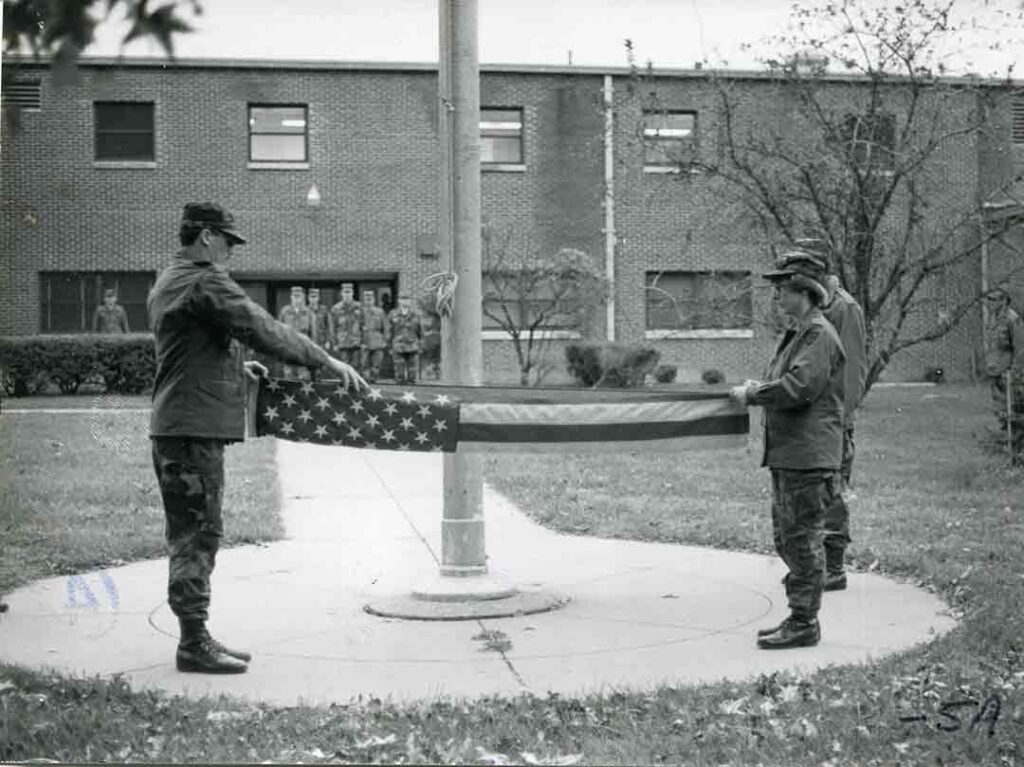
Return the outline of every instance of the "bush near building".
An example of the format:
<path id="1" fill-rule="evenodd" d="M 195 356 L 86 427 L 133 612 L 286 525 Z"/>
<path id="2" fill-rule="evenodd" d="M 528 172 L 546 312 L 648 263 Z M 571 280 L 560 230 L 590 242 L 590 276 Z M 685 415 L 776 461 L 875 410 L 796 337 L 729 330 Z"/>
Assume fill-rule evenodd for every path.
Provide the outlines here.
<path id="1" fill-rule="evenodd" d="M 14 397 L 26 396 L 44 391 L 53 384 L 64 394 L 74 394 L 86 383 L 101 385 L 108 393 L 135 394 L 144 392 L 152 386 L 155 374 L 155 350 L 153 336 L 148 333 L 119 335 L 78 334 L 72 335 L 48 335 L 17 337 L 0 337 L 0 371 L 5 392 Z"/>

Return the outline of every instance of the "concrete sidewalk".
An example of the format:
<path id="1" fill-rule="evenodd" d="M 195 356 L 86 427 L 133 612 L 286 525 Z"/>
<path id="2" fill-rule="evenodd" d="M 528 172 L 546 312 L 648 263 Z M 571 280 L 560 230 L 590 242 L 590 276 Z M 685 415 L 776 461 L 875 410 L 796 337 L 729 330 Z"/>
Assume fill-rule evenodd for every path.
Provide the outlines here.
<path id="1" fill-rule="evenodd" d="M 821 619 L 823 639 L 818 647 L 774 652 L 755 648 L 755 629 L 777 623 L 788 613 L 779 580 L 784 570 L 778 558 L 692 547 L 560 535 L 535 525 L 495 492 L 485 490 L 488 550 L 494 570 L 508 575 L 523 589 L 548 589 L 568 595 L 572 602 L 557 611 L 513 618 L 444 622 L 409 621 L 371 616 L 362 607 L 371 600 L 403 594 L 437 574 L 440 554 L 441 456 L 277 443 L 287 541 L 221 551 L 215 576 L 211 631 L 224 642 L 255 652 L 248 674 L 225 677 L 179 674 L 172 665 L 178 627 L 165 602 L 166 560 L 143 562 L 84 576 L 41 581 L 9 595 L 10 612 L 0 617 L 0 659 L 32 668 L 48 667 L 79 674 L 123 674 L 135 688 L 153 687 L 193 696 L 222 693 L 275 704 L 346 702 L 358 694 L 401 700 L 447 695 L 578 693 L 713 681 L 784 669 L 805 672 L 834 663 L 862 663 L 931 639 L 955 626 L 941 601 L 926 592 L 871 574 L 851 574 L 849 590 L 825 594 Z M 496 649 L 481 638 L 482 631 L 501 632 L 507 647 Z"/>

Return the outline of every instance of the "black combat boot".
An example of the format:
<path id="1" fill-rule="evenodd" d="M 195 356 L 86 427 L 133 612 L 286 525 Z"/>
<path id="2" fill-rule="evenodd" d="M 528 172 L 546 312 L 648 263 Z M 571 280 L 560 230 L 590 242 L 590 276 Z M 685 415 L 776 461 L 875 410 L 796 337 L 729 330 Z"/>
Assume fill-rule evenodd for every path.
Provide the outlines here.
<path id="1" fill-rule="evenodd" d="M 825 546 L 826 570 L 826 575 L 823 590 L 828 591 L 845 590 L 847 587 L 847 580 L 844 568 L 844 560 L 845 550 L 841 547 L 833 547 Z"/>
<path id="2" fill-rule="evenodd" d="M 803 620 L 790 616 L 774 633 L 760 636 L 757 641 L 757 646 L 762 649 L 784 649 L 815 646 L 820 640 L 820 627 L 817 619 Z"/>
<path id="3" fill-rule="evenodd" d="M 767 636 L 775 633 L 781 630 L 789 619 L 788 618 L 781 623 L 775 626 L 769 628 L 763 629 L 759 629 L 757 632 L 757 636 L 760 637 Z"/>
<path id="4" fill-rule="evenodd" d="M 229 674 L 244 673 L 247 669 L 247 665 L 239 659 L 226 653 L 224 648 L 213 640 L 206 630 L 203 621 L 191 620 L 181 620 L 181 636 L 176 654 L 176 666 L 179 671 L 214 674 Z"/>

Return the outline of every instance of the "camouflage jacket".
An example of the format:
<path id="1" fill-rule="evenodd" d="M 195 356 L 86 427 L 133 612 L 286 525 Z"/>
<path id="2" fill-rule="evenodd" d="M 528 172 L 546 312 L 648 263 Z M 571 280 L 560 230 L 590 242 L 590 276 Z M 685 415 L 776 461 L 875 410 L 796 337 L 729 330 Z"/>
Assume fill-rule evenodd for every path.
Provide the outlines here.
<path id="1" fill-rule="evenodd" d="M 311 337 L 314 342 L 323 347 L 327 346 L 331 341 L 331 326 L 329 309 L 326 306 L 318 305 L 315 310 L 310 308 L 312 314 L 311 325 L 312 330 Z"/>
<path id="2" fill-rule="evenodd" d="M 775 469 L 805 470 L 810 469 L 839 469 L 842 454 L 844 407 L 845 353 L 835 329 L 824 317 L 819 309 L 813 309 L 792 329 L 786 332 L 767 370 L 764 381 L 748 395 L 748 403 L 764 408 L 764 451 L 762 465 Z"/>
<path id="3" fill-rule="evenodd" d="M 421 323 L 415 310 L 404 312 L 399 308 L 391 311 L 389 318 L 389 332 L 391 344 L 391 350 L 396 353 L 419 352 L 422 335 Z"/>
<path id="4" fill-rule="evenodd" d="M 361 305 L 353 301 L 338 301 L 330 310 L 331 321 L 333 326 L 333 341 L 336 348 L 350 348 L 359 347 L 362 342 L 362 331 L 363 311 Z"/>
<path id="5" fill-rule="evenodd" d="M 821 310 L 825 317 L 834 327 L 842 344 L 846 357 L 844 384 L 844 409 L 847 422 L 852 421 L 855 411 L 863 397 L 868 371 L 865 318 L 861 307 L 849 293 L 841 288 L 837 288 L 831 302 Z"/>
<path id="6" fill-rule="evenodd" d="M 129 333 L 128 320 L 126 310 L 121 306 L 116 304 L 109 308 L 105 305 L 101 305 L 96 309 L 93 319 L 93 331 L 101 333 Z"/>
<path id="7" fill-rule="evenodd" d="M 362 344 L 369 349 L 383 349 L 387 346 L 388 319 L 383 309 L 376 307 L 370 307 L 363 310 Z"/>
<path id="8" fill-rule="evenodd" d="M 244 345 L 290 363 L 315 368 L 327 364 L 329 356 L 307 338 L 272 317 L 246 294 L 222 266 L 179 258 L 159 275 L 147 301 L 155 341 L 156 365 L 150 428 L 150 436 L 184 436 L 239 441 L 245 437 L 246 378 L 243 366 Z"/>
<path id="9" fill-rule="evenodd" d="M 287 305 L 279 313 L 279 321 L 287 325 L 298 332 L 303 334 L 308 337 L 312 337 L 313 330 L 312 323 L 312 313 L 307 306 L 297 309 L 291 305 Z"/>
<path id="10" fill-rule="evenodd" d="M 998 376 L 1015 367 L 1024 369 L 1024 325 L 1019 315 L 1011 307 L 998 313 L 990 313 L 986 331 L 986 373 L 991 376 Z"/>

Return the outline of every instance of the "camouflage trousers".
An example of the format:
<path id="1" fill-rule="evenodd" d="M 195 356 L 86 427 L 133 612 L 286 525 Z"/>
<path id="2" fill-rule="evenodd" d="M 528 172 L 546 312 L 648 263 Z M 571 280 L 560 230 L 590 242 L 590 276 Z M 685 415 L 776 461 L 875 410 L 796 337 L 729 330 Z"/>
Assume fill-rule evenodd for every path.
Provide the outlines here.
<path id="1" fill-rule="evenodd" d="M 311 379 L 311 374 L 309 368 L 301 365 L 293 365 L 286 362 L 283 366 L 283 377 L 290 380 L 294 380 L 307 381 Z"/>
<path id="2" fill-rule="evenodd" d="M 776 551 L 790 570 L 786 582 L 786 591 L 791 615 L 800 620 L 815 620 L 820 607 L 825 571 L 825 561 L 823 540 L 825 511 L 833 504 L 838 493 L 839 475 L 833 470 L 794 470 L 772 469 L 773 490 L 772 511 L 773 538 Z"/>
<path id="3" fill-rule="evenodd" d="M 384 348 L 362 349 L 362 372 L 368 381 L 374 382 L 379 379 L 384 355 Z"/>
<path id="4" fill-rule="evenodd" d="M 357 369 L 361 364 L 361 350 L 359 346 L 354 347 L 335 347 L 334 352 L 334 356 L 341 361 L 346 363 Z"/>
<path id="5" fill-rule="evenodd" d="M 168 603 L 175 615 L 182 619 L 207 620 L 210 601 L 210 579 L 223 532 L 222 511 L 222 495 L 224 483 L 224 441 L 215 439 L 180 437 L 153 437 L 152 442 L 153 462 L 165 509 L 165 530 L 169 553 Z"/>
<path id="6" fill-rule="evenodd" d="M 848 423 L 844 427 L 841 466 L 840 471 L 841 487 L 834 500 L 826 510 L 824 520 L 824 541 L 826 560 L 826 568 L 833 573 L 843 572 L 843 560 L 846 546 L 850 543 L 849 507 L 846 496 L 850 482 L 855 451 L 854 436 L 854 424 Z"/>
<path id="7" fill-rule="evenodd" d="M 394 360 L 395 376 L 396 383 L 415 383 L 417 376 L 419 364 L 419 356 L 418 352 L 393 352 L 392 355 Z"/>
<path id="8" fill-rule="evenodd" d="M 1024 453 L 1024 374 L 1010 374 L 1010 381 L 1009 410 L 1007 399 L 1007 374 L 989 377 L 992 408 L 995 413 L 999 427 L 1001 443 L 1005 445 L 1008 419 L 1009 414 L 1014 453 Z"/>

